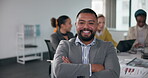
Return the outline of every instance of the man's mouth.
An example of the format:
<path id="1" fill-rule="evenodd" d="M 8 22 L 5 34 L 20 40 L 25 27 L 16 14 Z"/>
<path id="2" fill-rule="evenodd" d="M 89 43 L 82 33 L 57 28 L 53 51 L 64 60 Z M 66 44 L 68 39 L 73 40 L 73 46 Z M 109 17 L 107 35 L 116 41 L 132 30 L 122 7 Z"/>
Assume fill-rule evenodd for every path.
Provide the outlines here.
<path id="1" fill-rule="evenodd" d="M 90 31 L 83 31 L 83 33 L 87 33 L 86 34 L 90 33 Z"/>
<path id="2" fill-rule="evenodd" d="M 84 36 L 86 35 L 90 35 L 91 34 L 91 30 L 82 30 L 81 34 Z"/>

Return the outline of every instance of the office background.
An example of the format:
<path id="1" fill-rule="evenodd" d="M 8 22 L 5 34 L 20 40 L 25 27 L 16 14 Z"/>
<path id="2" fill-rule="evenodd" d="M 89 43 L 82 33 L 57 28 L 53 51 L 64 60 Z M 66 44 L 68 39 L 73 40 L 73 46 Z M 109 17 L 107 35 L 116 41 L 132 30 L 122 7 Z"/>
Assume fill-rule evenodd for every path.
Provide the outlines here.
<path id="1" fill-rule="evenodd" d="M 74 26 L 76 14 L 78 13 L 78 11 L 84 8 L 91 8 L 92 4 L 91 4 L 93 0 L 41 0 L 43 1 L 39 0 L 0 0 L 0 59 L 15 57 L 17 56 L 17 39 L 16 35 L 18 31 L 18 28 L 24 24 L 40 24 L 40 28 L 41 34 L 37 41 L 39 47 L 41 52 L 45 52 L 47 51 L 47 47 L 45 44 L 44 39 L 50 39 L 50 36 L 53 31 L 53 29 L 50 24 L 50 18 L 54 17 L 57 18 L 61 15 L 67 15 L 71 18 L 73 27 L 72 26 L 72 31 L 74 34 L 76 33 L 75 28 L 75 24 Z M 128 31 L 124 31 L 110 30 L 111 33 L 115 41 L 119 42 L 117 41 L 124 39 L 124 33 Z M 116 15 L 115 10 L 107 9 L 108 11 L 106 15 L 107 16 L 111 16 L 108 14 Z M 112 5 L 117 5 L 113 2 L 116 0 L 111 0 L 107 3 L 106 7 L 110 7 Z M 107 25 L 114 25 L 116 24 L 111 22 L 114 21 L 115 21 L 114 18 L 111 18 L 112 21 L 111 20 L 109 24 L 107 21 Z M 116 6 L 112 6 L 113 9 Z M 113 12 L 114 13 L 109 13 L 109 12 Z M 110 3 L 112 4 L 109 4 Z"/>

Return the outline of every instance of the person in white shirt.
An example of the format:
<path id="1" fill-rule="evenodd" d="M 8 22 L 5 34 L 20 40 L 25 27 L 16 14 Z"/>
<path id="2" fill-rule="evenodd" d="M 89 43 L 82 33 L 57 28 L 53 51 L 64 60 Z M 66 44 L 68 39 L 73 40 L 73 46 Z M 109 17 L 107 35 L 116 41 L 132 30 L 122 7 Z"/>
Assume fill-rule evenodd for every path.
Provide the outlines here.
<path id="1" fill-rule="evenodd" d="M 127 38 L 128 40 L 131 39 L 136 39 L 135 43 L 133 45 L 134 48 L 144 47 L 148 47 L 148 25 L 146 24 L 146 20 L 147 14 L 144 10 L 140 9 L 135 12 L 135 16 L 137 23 L 137 25 L 132 27 L 129 29 Z"/>

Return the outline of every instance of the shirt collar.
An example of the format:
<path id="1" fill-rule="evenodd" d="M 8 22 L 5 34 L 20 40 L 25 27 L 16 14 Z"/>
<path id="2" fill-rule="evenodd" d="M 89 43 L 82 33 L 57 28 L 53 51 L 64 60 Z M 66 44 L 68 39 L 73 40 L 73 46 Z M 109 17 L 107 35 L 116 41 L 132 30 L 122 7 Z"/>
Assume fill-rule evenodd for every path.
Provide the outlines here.
<path id="1" fill-rule="evenodd" d="M 79 38 L 78 37 L 77 35 L 75 42 L 76 46 L 77 45 L 79 44 L 84 46 L 85 44 L 81 42 Z M 96 40 L 95 36 L 94 39 L 90 44 L 86 45 L 89 46 L 93 46 L 95 44 Z"/>

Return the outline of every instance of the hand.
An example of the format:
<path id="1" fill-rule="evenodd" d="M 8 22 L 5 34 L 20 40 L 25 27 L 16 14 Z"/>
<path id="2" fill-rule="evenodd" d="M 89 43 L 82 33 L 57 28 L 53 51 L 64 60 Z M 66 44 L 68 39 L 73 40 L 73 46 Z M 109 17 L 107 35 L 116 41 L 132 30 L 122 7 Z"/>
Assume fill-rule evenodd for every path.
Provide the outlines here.
<path id="1" fill-rule="evenodd" d="M 93 72 L 98 72 L 104 70 L 104 66 L 100 64 L 91 64 L 92 73 Z"/>
<path id="2" fill-rule="evenodd" d="M 62 55 L 62 59 L 64 63 L 71 63 L 69 59 L 67 57 L 63 56 Z"/>
<path id="3" fill-rule="evenodd" d="M 142 44 L 138 43 L 133 46 L 136 48 L 140 48 L 145 46 Z"/>

